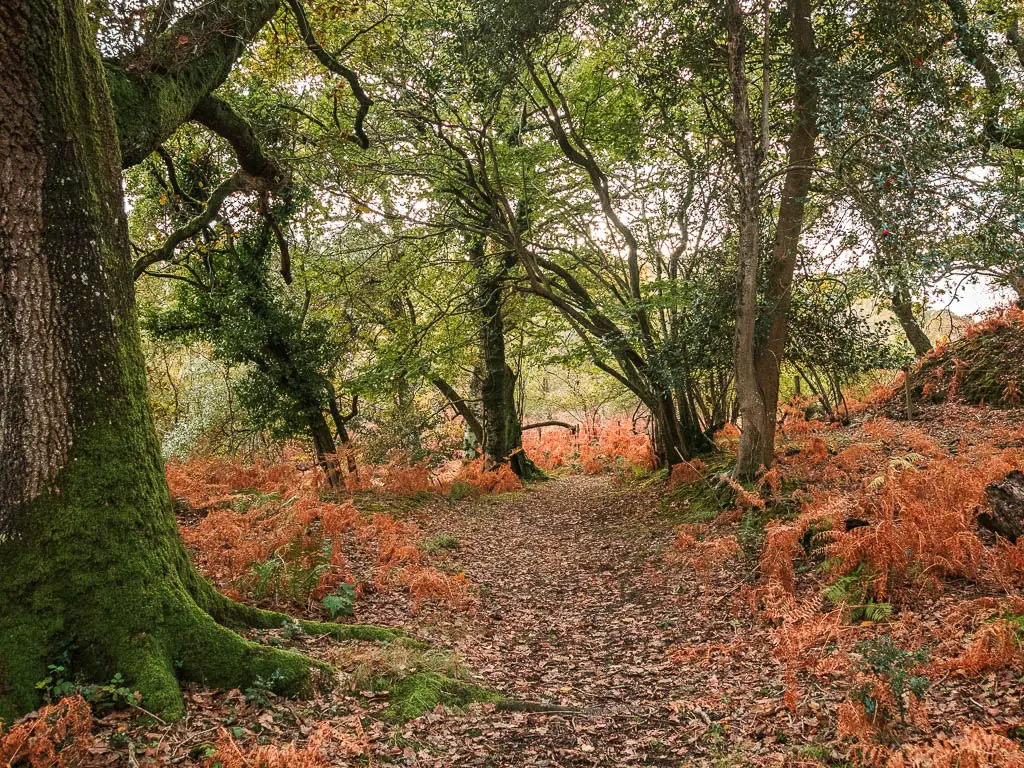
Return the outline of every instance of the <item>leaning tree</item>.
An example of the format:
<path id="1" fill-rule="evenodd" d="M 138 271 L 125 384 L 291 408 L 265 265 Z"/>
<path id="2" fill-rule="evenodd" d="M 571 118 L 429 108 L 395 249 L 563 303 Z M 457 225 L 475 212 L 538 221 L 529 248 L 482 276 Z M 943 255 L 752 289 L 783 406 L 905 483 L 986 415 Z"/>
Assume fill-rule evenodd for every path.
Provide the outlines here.
<path id="1" fill-rule="evenodd" d="M 277 0 L 240 0 L 196 4 L 192 12 L 156 25 L 154 34 L 125 61 L 102 61 L 81 0 L 6 0 L 0 7 L 0 150 L 5 166 L 0 182 L 0 716 L 8 717 L 35 707 L 48 664 L 70 649 L 76 670 L 96 681 L 121 673 L 140 692 L 146 709 L 172 718 L 183 713 L 179 679 L 232 688 L 273 677 L 282 693 L 306 690 L 330 670 L 303 656 L 250 643 L 232 630 L 247 626 L 280 626 L 281 616 L 238 605 L 219 594 L 194 571 L 176 528 L 147 397 L 144 364 L 137 325 L 120 171 L 148 156 L 185 121 L 197 121 L 225 137 L 239 156 L 239 186 L 273 184 L 272 167 L 262 162 L 244 120 L 211 95 L 278 8 Z M 306 36 L 307 45 L 343 77 L 352 74 Z M 363 632 L 339 626 L 329 630 L 340 636 Z"/>

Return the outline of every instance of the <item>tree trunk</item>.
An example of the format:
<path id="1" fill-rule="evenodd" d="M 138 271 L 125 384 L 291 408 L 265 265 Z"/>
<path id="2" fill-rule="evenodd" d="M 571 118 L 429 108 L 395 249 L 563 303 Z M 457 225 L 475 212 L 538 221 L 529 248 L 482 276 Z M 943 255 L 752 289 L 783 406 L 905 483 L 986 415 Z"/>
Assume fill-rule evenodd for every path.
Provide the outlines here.
<path id="1" fill-rule="evenodd" d="M 756 335 L 759 253 L 761 245 L 758 164 L 756 156 L 754 127 L 750 115 L 748 83 L 746 79 L 743 10 L 739 0 L 728 0 L 726 8 L 727 44 L 727 60 L 732 102 L 735 137 L 736 209 L 739 242 L 738 251 L 736 318 L 734 349 L 736 395 L 741 416 L 741 433 L 736 471 L 738 477 L 750 477 L 757 473 L 772 449 L 772 431 L 769 427 L 768 410 L 758 382 L 756 363 Z"/>
<path id="2" fill-rule="evenodd" d="M 329 488 L 336 490 L 344 487 L 341 471 L 337 446 L 331 429 L 322 411 L 318 407 L 309 409 L 306 417 L 309 424 L 310 433 L 312 437 L 317 461 L 323 471 Z"/>
<path id="3" fill-rule="evenodd" d="M 811 17 L 810 0 L 789 0 L 790 31 L 794 55 L 794 123 L 788 142 L 787 166 L 768 274 L 766 302 L 770 312 L 770 323 L 767 340 L 759 347 L 756 360 L 757 377 L 765 407 L 761 453 L 755 460 L 766 469 L 773 463 L 781 369 L 787 343 L 793 280 L 804 220 L 804 213 L 810 189 L 817 131 L 817 112 L 818 90 L 813 66 L 817 53 Z"/>
<path id="4" fill-rule="evenodd" d="M 809 0 L 791 0 L 788 4 L 795 70 L 794 123 L 788 142 L 787 166 L 764 298 L 770 321 L 766 339 L 758 341 L 756 337 L 756 292 L 758 249 L 749 245 L 754 232 L 747 236 L 749 250 L 741 256 L 741 297 L 742 339 L 737 329 L 737 391 L 740 397 L 742 429 L 736 472 L 739 477 L 751 477 L 773 463 L 781 368 L 787 340 L 793 281 L 807 198 L 809 193 L 817 132 L 817 106 L 818 92 L 813 66 L 817 54 Z M 731 56 L 730 76 L 733 81 L 734 101 L 739 96 L 743 102 L 736 114 L 738 164 L 748 165 L 752 152 L 753 141 L 747 101 L 744 69 L 738 65 L 734 76 Z M 739 4 L 732 0 L 730 16 L 737 19 L 730 29 L 730 54 L 734 30 L 741 43 L 737 58 L 742 64 L 742 18 Z M 741 187 L 747 186 L 752 175 L 756 181 L 756 167 L 754 172 L 741 172 Z M 752 356 L 739 345 L 750 343 L 752 336 L 754 347 Z M 753 357 L 754 383 L 750 383 L 750 361 Z M 741 239 L 747 222 L 741 222 Z M 740 142 L 752 148 L 740 150 Z M 740 384 L 741 373 L 744 379 L 742 394 Z"/>
<path id="5" fill-rule="evenodd" d="M 674 408 L 671 396 L 667 395 L 658 399 L 656 405 L 652 410 L 653 427 L 652 442 L 656 465 L 660 467 L 666 467 L 680 462 L 689 456 L 686 450 L 686 443 L 682 428 Z"/>
<path id="6" fill-rule="evenodd" d="M 173 515 L 147 398 L 144 363 L 136 321 L 118 151 L 110 95 L 81 0 L 5 0 L 0 12 L 0 151 L 5 167 L 0 183 L 0 717 L 9 718 L 36 706 L 47 667 L 71 648 L 74 670 L 95 681 L 108 681 L 118 672 L 142 694 L 144 707 L 167 718 L 183 715 L 179 678 L 232 688 L 281 673 L 276 687 L 285 694 L 310 688 L 313 670 L 327 668 L 302 656 L 246 642 L 224 625 L 280 623 L 280 616 L 233 604 L 201 579 L 190 564 Z"/>
<path id="7" fill-rule="evenodd" d="M 1015 305 L 1019 308 L 1024 309 L 1024 270 L 1018 269 L 1012 269 L 1007 273 L 1006 282 L 1016 294 Z"/>
<path id="8" fill-rule="evenodd" d="M 348 473 L 358 480 L 358 467 L 347 425 L 358 413 L 358 395 L 353 395 L 351 411 L 347 416 L 343 416 L 340 410 L 337 395 L 333 385 L 328 379 L 326 389 L 330 413 L 335 426 L 337 437 L 345 454 L 346 466 Z"/>
<path id="9" fill-rule="evenodd" d="M 930 340 L 920 326 L 914 313 L 909 291 L 905 285 L 900 285 L 894 289 L 892 296 L 892 309 L 918 357 L 922 357 L 932 350 L 933 346 Z"/>
<path id="10" fill-rule="evenodd" d="M 475 265 L 481 315 L 480 343 L 483 366 L 483 374 L 481 382 L 481 399 L 484 417 L 482 427 L 483 437 L 482 446 L 488 465 L 508 464 L 520 478 L 540 477 L 544 474 L 526 455 L 523 449 L 521 424 L 516 407 L 515 374 L 506 361 L 502 299 L 502 281 L 511 263 L 503 263 L 496 274 L 491 274 L 487 267 L 484 241 L 480 240 L 472 247 L 471 260 Z"/>

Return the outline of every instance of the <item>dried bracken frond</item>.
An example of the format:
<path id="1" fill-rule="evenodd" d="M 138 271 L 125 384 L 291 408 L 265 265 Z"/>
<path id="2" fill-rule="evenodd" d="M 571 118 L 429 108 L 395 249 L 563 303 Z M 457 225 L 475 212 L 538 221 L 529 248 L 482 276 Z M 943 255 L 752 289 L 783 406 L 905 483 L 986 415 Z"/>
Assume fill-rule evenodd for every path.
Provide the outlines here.
<path id="1" fill-rule="evenodd" d="M 206 766 L 224 768 L 328 768 L 333 765 L 336 757 L 355 758 L 368 753 L 370 741 L 361 732 L 354 736 L 341 733 L 326 723 L 317 729 L 303 748 L 291 743 L 285 746 L 271 745 L 260 745 L 247 750 L 240 747 L 226 729 L 220 727 L 214 753 L 206 760 Z"/>
<path id="2" fill-rule="evenodd" d="M 0 766 L 27 766 L 31 768 L 70 768 L 83 765 L 93 741 L 91 732 L 93 720 L 89 704 L 78 694 L 46 706 L 15 723 L 6 732 L 2 732 L 2 721 L 0 721 Z"/>

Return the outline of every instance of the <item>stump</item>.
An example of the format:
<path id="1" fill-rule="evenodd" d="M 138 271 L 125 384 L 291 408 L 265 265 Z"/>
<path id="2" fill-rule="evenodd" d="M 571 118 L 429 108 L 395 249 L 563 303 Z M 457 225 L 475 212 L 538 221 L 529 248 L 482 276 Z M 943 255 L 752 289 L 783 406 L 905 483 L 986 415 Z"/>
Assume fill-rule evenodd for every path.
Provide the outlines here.
<path id="1" fill-rule="evenodd" d="M 1014 470 L 1001 480 L 990 483 L 986 488 L 986 497 L 989 507 L 988 511 L 982 513 L 978 519 L 979 525 L 1014 543 L 1024 534 L 1024 471 Z"/>

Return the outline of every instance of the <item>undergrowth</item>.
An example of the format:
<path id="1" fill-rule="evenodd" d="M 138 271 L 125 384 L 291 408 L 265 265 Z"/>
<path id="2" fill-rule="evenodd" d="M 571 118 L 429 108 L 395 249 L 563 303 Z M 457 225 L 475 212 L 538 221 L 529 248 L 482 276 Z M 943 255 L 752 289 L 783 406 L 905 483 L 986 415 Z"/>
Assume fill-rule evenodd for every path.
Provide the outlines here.
<path id="1" fill-rule="evenodd" d="M 1023 428 L 995 419 L 983 426 L 966 412 L 955 422 L 967 429 L 948 428 L 941 420 L 924 425 L 896 421 L 871 413 L 871 403 L 850 407 L 863 421 L 851 427 L 806 419 L 800 403 L 789 407 L 775 465 L 756 486 L 739 486 L 721 478 L 729 460 L 718 458 L 713 466 L 692 462 L 674 468 L 663 508 L 682 524 L 669 560 L 691 569 L 705 586 L 744 550 L 756 553 L 755 580 L 738 591 L 733 611 L 747 611 L 770 629 L 783 686 L 783 702 L 794 714 L 813 702 L 805 696 L 808 688 L 840 690 L 845 699 L 836 711 L 837 735 L 855 764 L 874 768 L 1024 766 L 1024 754 L 1005 728 L 966 725 L 958 735 L 938 735 L 929 718 L 933 680 L 972 680 L 1024 667 L 1024 541 L 1013 543 L 981 533 L 976 520 L 985 506 L 985 486 L 1024 466 Z M 912 642 L 915 612 L 923 595 L 940 596 L 950 582 L 968 584 L 985 598 L 945 604 L 940 635 Z M 1005 313 L 967 335 L 974 340 L 1021 325 L 1020 313 Z M 735 647 L 681 648 L 673 656 L 682 663 L 706 653 L 741 653 L 742 638 Z M 727 454 L 734 448 L 734 438 L 728 433 L 717 440 Z M 886 403 L 883 391 L 871 394 L 874 403 Z M 961 381 L 970 382 L 970 368 L 961 368 Z"/>
<path id="2" fill-rule="evenodd" d="M 423 537 L 418 525 L 381 512 L 367 514 L 350 502 L 323 496 L 313 481 L 293 464 L 243 466 L 234 461 L 207 459 L 167 465 L 170 490 L 195 515 L 182 517 L 182 535 L 201 573 L 233 598 L 247 597 L 277 605 L 291 605 L 336 617 L 353 613 L 349 603 L 368 590 L 402 589 L 409 595 L 411 610 L 418 610 L 425 602 L 436 601 L 461 609 L 473 605 L 471 586 L 464 575 L 447 573 L 429 564 L 430 552 L 420 546 Z M 501 488 L 501 473 L 493 473 L 498 479 L 486 487 Z M 479 470 L 469 469 L 470 477 Z"/>

